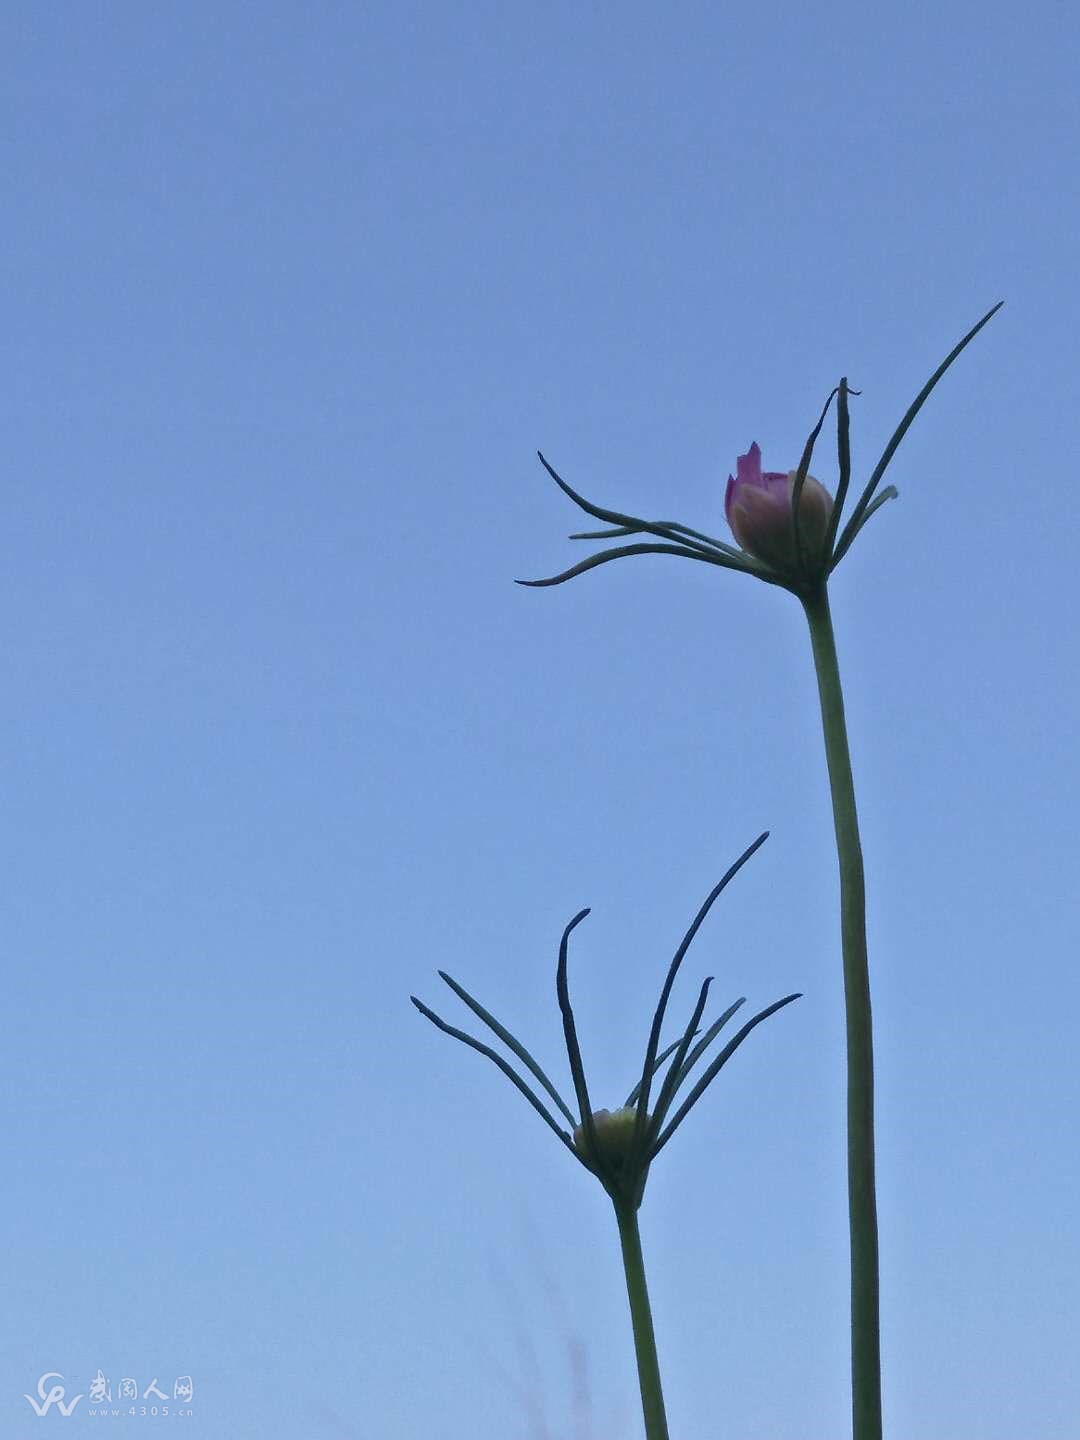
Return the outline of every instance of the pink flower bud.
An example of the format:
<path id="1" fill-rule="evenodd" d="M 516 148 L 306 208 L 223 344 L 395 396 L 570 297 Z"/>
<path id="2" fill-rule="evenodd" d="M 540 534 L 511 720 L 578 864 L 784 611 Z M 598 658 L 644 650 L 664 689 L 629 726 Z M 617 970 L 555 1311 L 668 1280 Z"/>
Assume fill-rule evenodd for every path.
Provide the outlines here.
<path id="1" fill-rule="evenodd" d="M 600 1159 L 616 1171 L 622 1166 L 630 1151 L 636 1124 L 636 1112 L 634 1108 L 623 1107 L 613 1112 L 603 1109 L 594 1112 L 592 1117 Z M 584 1125 L 579 1125 L 574 1130 L 573 1137 L 575 1145 L 581 1154 L 587 1158 L 588 1143 Z"/>
<path id="2" fill-rule="evenodd" d="M 760 448 L 755 441 L 746 454 L 738 457 L 736 478 L 729 475 L 725 498 L 725 514 L 736 540 L 745 551 L 778 570 L 791 571 L 797 567 L 793 506 L 793 488 L 797 472 L 762 472 Z M 815 561 L 821 556 L 833 508 L 833 497 L 814 477 L 807 475 L 800 495 L 799 524 L 803 553 Z"/>

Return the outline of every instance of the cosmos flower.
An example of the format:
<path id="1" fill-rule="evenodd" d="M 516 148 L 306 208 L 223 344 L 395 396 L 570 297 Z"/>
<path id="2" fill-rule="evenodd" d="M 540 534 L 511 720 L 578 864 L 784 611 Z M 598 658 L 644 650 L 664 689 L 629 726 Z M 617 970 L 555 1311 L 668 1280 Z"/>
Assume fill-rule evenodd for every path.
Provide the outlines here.
<path id="1" fill-rule="evenodd" d="M 763 472 L 760 448 L 755 441 L 747 453 L 738 457 L 736 477 L 729 474 L 725 497 L 725 515 L 733 534 L 743 550 L 776 569 L 788 571 L 796 567 L 800 542 L 805 554 L 820 556 L 828 532 L 833 506 L 832 495 L 813 477 L 806 474 L 799 498 L 799 532 L 796 536 L 793 499 L 797 472 Z"/>

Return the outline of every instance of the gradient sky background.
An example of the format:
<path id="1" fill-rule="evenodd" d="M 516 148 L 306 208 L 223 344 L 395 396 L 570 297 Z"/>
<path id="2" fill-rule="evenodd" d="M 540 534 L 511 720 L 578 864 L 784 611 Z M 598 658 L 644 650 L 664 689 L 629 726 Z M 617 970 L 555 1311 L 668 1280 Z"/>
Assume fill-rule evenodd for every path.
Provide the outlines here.
<path id="1" fill-rule="evenodd" d="M 674 1436 L 833 1440 L 848 1428 L 843 1069 L 835 859 L 808 644 L 796 602 L 741 576 L 656 557 L 608 567 L 554 592 L 514 588 L 583 555 L 564 538 L 581 520 L 540 471 L 535 447 L 596 500 L 723 533 L 722 488 L 736 453 L 758 439 L 768 468 L 788 468 L 838 375 L 851 376 L 857 481 L 939 358 L 997 298 L 1008 302 L 936 392 L 889 471 L 900 490 L 839 570 L 833 591 L 867 854 L 878 1049 L 887 1421 L 892 1440 L 1065 1440 L 1077 1434 L 1077 708 L 1077 19 L 1064 4 L 867 7 L 219 3 L 5 5 L 3 18 L 5 487 L 0 532 L 6 702 L 3 713 L 5 1271 L 0 1319 L 0 1429 L 6 1438 L 86 1431 L 87 1407 L 39 1423 L 21 1397 L 48 1370 L 83 1391 L 93 1375 L 194 1379 L 194 1415 L 181 1432 L 217 1440 L 635 1440 L 641 1426 L 615 1231 L 605 1201 L 492 1068 L 424 1025 L 407 995 L 462 1013 L 433 972 L 450 969 L 563 1074 L 553 980 L 558 933 L 583 904 L 571 976 L 597 1104 L 617 1102 L 631 1083 L 670 950 L 716 877 L 763 827 L 774 835 L 713 912 L 676 994 L 679 1015 L 711 972 L 716 1001 L 806 997 L 755 1034 L 655 1169 L 642 1221 Z M 829 430 L 813 470 L 836 483 Z"/>

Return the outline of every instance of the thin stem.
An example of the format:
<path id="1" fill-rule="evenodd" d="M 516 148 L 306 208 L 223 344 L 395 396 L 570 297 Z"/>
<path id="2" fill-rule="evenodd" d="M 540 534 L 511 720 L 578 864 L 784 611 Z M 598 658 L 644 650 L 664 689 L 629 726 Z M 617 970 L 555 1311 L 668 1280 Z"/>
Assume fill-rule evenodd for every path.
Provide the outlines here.
<path id="1" fill-rule="evenodd" d="M 648 1296 L 636 1209 L 633 1205 L 616 1203 L 615 1210 L 619 1230 L 632 1322 L 644 1419 L 646 1440 L 669 1440 L 650 1304 Z"/>
<path id="2" fill-rule="evenodd" d="M 840 873 L 842 942 L 847 1048 L 848 1187 L 850 1235 L 853 1440 L 882 1440 L 879 1306 L 878 1237 L 875 1180 L 872 1019 L 866 937 L 864 872 L 840 677 L 827 593 L 824 582 L 819 591 L 803 600 L 809 625 L 819 690 Z"/>

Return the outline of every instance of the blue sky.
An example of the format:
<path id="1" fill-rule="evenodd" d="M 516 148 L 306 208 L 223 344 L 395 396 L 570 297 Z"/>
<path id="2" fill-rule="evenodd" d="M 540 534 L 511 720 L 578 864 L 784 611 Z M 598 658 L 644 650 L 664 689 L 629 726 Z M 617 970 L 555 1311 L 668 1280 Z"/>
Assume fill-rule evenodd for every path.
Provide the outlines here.
<path id="1" fill-rule="evenodd" d="M 843 1070 L 835 862 L 808 644 L 795 602 L 744 577 L 655 557 L 611 566 L 554 592 L 513 586 L 577 559 L 578 516 L 541 473 L 535 448 L 598 501 L 721 532 L 723 480 L 754 438 L 771 469 L 787 469 L 839 374 L 852 378 L 855 473 L 864 477 L 909 400 L 952 343 L 999 297 L 1008 303 L 934 395 L 889 472 L 900 490 L 838 570 L 833 592 L 867 857 L 877 1034 L 887 1427 L 903 1440 L 1067 1440 L 1077 1414 L 1077 698 L 1075 603 L 1077 22 L 1065 6 L 800 7 L 225 4 L 6 6 L 3 21 L 5 468 L 0 557 L 7 704 L 3 707 L 5 1261 L 0 1430 L 18 1440 L 40 1429 L 22 1394 L 56 1371 L 73 1395 L 95 1377 L 194 1381 L 186 1433 L 214 1439 L 618 1440 L 640 1434 L 625 1298 L 607 1203 L 497 1074 L 419 1020 L 408 993 L 456 1013 L 434 971 L 456 974 L 558 1069 L 554 960 L 561 926 L 586 903 L 571 976 L 598 1104 L 626 1093 L 670 951 L 713 880 L 763 827 L 773 835 L 714 911 L 675 996 L 681 1015 L 709 972 L 717 1001 L 806 996 L 755 1034 L 657 1165 L 641 1217 L 673 1434 L 795 1440 L 843 1436 L 847 1421 Z M 78 1434 L 91 1423 L 86 1402 L 39 1425 Z M 814 473 L 836 483 L 826 442 Z"/>

